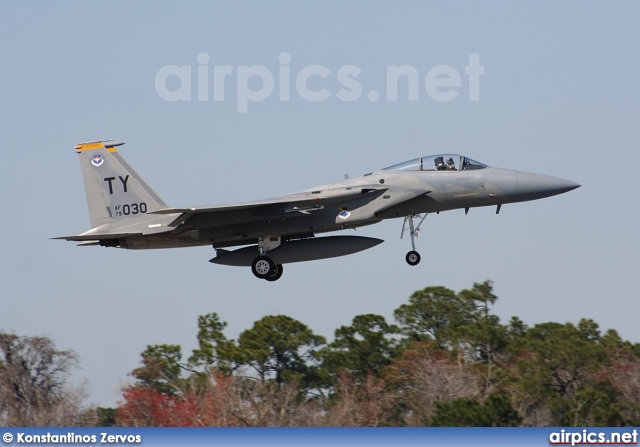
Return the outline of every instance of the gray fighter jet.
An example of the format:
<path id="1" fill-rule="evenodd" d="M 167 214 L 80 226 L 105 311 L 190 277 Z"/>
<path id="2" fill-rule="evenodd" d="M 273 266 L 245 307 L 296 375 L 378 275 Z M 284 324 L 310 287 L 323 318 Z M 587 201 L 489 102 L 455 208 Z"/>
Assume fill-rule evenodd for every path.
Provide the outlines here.
<path id="1" fill-rule="evenodd" d="M 79 235 L 56 238 L 79 242 L 81 246 L 94 245 L 132 249 L 170 248 L 209 245 L 216 249 L 216 256 L 209 261 L 216 264 L 250 267 L 256 277 L 270 281 L 278 280 L 283 274 L 283 264 L 343 256 L 370 248 L 384 242 L 379 239 L 355 236 L 334 236 L 315 238 L 316 234 L 360 227 L 392 218 L 404 218 L 401 236 L 408 232 L 412 249 L 406 254 L 406 262 L 415 267 L 421 260 L 416 248 L 415 240 L 428 213 L 485 206 L 496 206 L 496 215 L 504 204 L 540 199 L 570 191 L 581 185 L 556 177 L 491 167 L 461 155 L 447 154 L 421 157 L 354 178 L 312 188 L 299 192 L 257 201 L 224 205 L 178 208 L 170 208 L 132 168 L 115 149 L 125 143 L 107 140 L 78 144 L 75 148 L 80 160 L 92 229 Z M 227 247 L 251 245 L 231 251 Z"/>

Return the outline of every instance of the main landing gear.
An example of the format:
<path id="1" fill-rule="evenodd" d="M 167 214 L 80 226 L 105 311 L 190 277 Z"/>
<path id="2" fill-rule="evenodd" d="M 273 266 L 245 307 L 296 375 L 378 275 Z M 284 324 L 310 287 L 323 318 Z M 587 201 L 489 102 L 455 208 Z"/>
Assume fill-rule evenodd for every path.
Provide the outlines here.
<path id="1" fill-rule="evenodd" d="M 405 217 L 402 229 L 401 236 L 401 240 L 406 230 L 409 231 L 410 236 L 411 240 L 412 250 L 408 252 L 405 258 L 406 261 L 409 265 L 414 266 L 419 265 L 421 258 L 415 247 L 415 238 L 419 237 L 420 227 L 426 218 L 429 213 L 425 213 L 424 216 L 419 214 L 413 215 L 409 215 Z M 414 219 L 418 219 L 417 218 L 421 219 L 417 226 L 414 226 Z M 406 225 L 408 221 L 409 227 L 407 230 Z"/>
<path id="2" fill-rule="evenodd" d="M 260 255 L 253 260 L 251 268 L 253 273 L 256 277 L 260 279 L 264 279 L 268 281 L 276 281 L 282 276 L 283 272 L 283 267 L 280 263 L 276 265 L 269 257 L 264 255 Z"/>
<path id="3" fill-rule="evenodd" d="M 282 264 L 275 264 L 271 258 L 265 255 L 267 251 L 276 248 L 280 245 L 280 238 L 262 237 L 258 239 L 258 247 L 261 254 L 253 260 L 251 267 L 252 272 L 257 278 L 266 280 L 271 282 L 280 279 L 283 273 L 283 268 Z"/>

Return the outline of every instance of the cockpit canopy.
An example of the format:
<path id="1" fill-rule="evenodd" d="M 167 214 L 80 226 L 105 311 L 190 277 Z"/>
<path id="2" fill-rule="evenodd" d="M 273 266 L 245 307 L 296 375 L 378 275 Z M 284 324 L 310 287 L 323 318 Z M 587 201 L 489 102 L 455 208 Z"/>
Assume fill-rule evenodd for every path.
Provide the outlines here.
<path id="1" fill-rule="evenodd" d="M 441 154 L 418 158 L 394 165 L 383 169 L 384 170 L 423 171 L 447 171 L 474 170 L 487 168 L 487 165 L 481 163 L 464 156 L 453 154 Z"/>

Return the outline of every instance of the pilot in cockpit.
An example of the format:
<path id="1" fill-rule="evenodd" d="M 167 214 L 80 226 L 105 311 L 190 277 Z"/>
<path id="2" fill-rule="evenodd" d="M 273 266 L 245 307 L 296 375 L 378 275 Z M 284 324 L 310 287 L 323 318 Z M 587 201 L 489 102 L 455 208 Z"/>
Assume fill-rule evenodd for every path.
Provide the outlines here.
<path id="1" fill-rule="evenodd" d="M 454 162 L 452 158 L 450 156 L 446 161 L 446 170 L 451 170 L 455 171 L 456 170 Z"/>

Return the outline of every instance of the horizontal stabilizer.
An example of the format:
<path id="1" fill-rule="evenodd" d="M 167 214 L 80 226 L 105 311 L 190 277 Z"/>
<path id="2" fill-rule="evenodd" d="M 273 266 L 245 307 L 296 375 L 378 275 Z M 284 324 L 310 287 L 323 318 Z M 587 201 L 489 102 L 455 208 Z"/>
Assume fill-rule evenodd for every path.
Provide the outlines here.
<path id="1" fill-rule="evenodd" d="M 278 247 L 265 253 L 277 264 L 283 264 L 316 260 L 342 256 L 359 252 L 374 247 L 384 241 L 379 239 L 359 236 L 332 236 L 326 237 L 296 240 L 283 243 Z M 209 261 L 216 264 L 235 266 L 250 266 L 252 262 L 259 254 L 258 247 L 256 245 L 232 251 L 217 250 L 217 256 Z"/>
<path id="2" fill-rule="evenodd" d="M 133 236 L 138 236 L 143 234 L 141 233 L 125 233 L 115 234 L 111 233 L 103 234 L 98 234 L 94 233 L 92 234 L 88 234 L 71 236 L 57 237 L 51 239 L 59 239 L 69 241 L 90 241 L 103 240 L 116 239 Z"/>
<path id="3" fill-rule="evenodd" d="M 96 246 L 100 245 L 99 239 L 94 241 L 84 241 L 77 244 L 77 246 Z"/>

